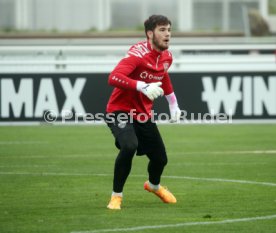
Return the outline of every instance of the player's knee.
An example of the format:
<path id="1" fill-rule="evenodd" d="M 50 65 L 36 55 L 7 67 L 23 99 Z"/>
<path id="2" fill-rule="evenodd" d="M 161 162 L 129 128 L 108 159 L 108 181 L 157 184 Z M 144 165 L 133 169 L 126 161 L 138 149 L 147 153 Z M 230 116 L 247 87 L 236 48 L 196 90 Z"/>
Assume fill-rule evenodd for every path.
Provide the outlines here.
<path id="1" fill-rule="evenodd" d="M 161 166 L 165 167 L 167 165 L 168 161 L 168 159 L 165 148 L 161 149 L 159 151 L 160 156 L 159 157 L 159 162 L 161 165 Z"/>
<path id="2" fill-rule="evenodd" d="M 155 166 L 159 167 L 160 168 L 164 168 L 167 164 L 168 161 L 167 158 L 161 158 L 160 156 L 160 158 L 152 160 L 150 161 L 155 164 Z"/>
<path id="3" fill-rule="evenodd" d="M 165 167 L 167 165 L 168 161 L 167 155 L 165 150 L 159 150 L 155 152 L 155 156 L 150 156 L 150 158 L 155 164 L 159 164 L 160 167 Z"/>
<path id="4" fill-rule="evenodd" d="M 161 157 L 159 161 L 160 164 L 165 167 L 167 165 L 168 161 L 167 156 L 163 156 L 165 157 Z"/>
<path id="5" fill-rule="evenodd" d="M 125 143 L 122 145 L 121 146 L 121 150 L 125 152 L 126 153 L 130 154 L 134 154 L 136 151 L 138 147 L 138 141 L 136 140 L 131 140 L 133 141 L 129 141 Z"/>

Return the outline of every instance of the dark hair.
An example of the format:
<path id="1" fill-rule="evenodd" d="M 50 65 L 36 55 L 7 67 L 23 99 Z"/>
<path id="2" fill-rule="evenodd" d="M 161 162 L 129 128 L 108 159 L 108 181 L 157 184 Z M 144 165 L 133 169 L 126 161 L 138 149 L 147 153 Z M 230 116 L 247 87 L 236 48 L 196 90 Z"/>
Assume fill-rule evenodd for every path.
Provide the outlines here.
<path id="1" fill-rule="evenodd" d="M 166 16 L 160 15 L 154 15 L 150 16 L 144 23 L 144 26 L 146 35 L 147 35 L 147 31 L 152 31 L 159 25 L 166 25 L 170 24 L 171 26 L 171 22 Z"/>

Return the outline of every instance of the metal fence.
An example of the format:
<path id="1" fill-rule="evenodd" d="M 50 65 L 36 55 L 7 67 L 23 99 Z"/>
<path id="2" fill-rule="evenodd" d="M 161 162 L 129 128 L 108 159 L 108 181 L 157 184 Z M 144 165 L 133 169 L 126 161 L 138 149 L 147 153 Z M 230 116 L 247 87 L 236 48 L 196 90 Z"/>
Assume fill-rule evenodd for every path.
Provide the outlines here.
<path id="1" fill-rule="evenodd" d="M 75 72 L 79 73 L 84 72 L 95 72 L 106 73 L 111 71 L 121 58 L 123 58 L 129 47 L 128 45 L 67 45 L 63 46 L 57 45 L 2 45 L 0 48 L 0 72 L 3 73 L 45 72 L 49 73 L 54 72 Z M 263 44 L 251 43 L 249 44 L 180 44 L 172 45 L 170 48 L 174 57 L 174 62 L 170 69 L 171 72 L 189 72 L 210 71 L 214 72 L 219 71 L 276 71 L 276 44 Z"/>

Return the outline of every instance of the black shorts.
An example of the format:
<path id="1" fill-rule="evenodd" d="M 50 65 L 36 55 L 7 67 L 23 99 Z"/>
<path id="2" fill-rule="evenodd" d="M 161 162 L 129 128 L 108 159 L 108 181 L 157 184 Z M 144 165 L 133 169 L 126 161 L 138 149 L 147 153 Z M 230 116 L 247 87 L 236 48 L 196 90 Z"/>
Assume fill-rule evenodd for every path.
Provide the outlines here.
<path id="1" fill-rule="evenodd" d="M 165 151 L 165 147 L 162 138 L 155 122 L 153 122 L 150 120 L 142 123 L 137 121 L 138 120 L 130 119 L 122 120 L 118 119 L 118 115 L 123 112 L 116 112 L 111 114 L 113 116 L 108 118 L 110 119 L 106 122 L 112 133 L 115 138 L 115 144 L 118 149 L 121 149 L 117 139 L 121 134 L 128 133 L 131 135 L 135 135 L 133 133 L 134 131 L 138 141 L 138 146 L 137 150 L 136 155 L 143 155 L 156 152 Z"/>

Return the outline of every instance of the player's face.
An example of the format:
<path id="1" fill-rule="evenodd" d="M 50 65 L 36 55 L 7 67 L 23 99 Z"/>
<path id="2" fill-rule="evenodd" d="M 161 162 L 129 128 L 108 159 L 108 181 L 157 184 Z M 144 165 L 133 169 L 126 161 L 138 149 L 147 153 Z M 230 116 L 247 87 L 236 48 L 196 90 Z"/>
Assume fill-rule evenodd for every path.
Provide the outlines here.
<path id="1" fill-rule="evenodd" d="M 169 48 L 169 43 L 171 36 L 171 28 L 170 24 L 166 25 L 158 25 L 154 30 L 152 34 L 152 44 L 153 48 L 157 50 L 157 51 L 161 51 L 165 50 Z"/>

